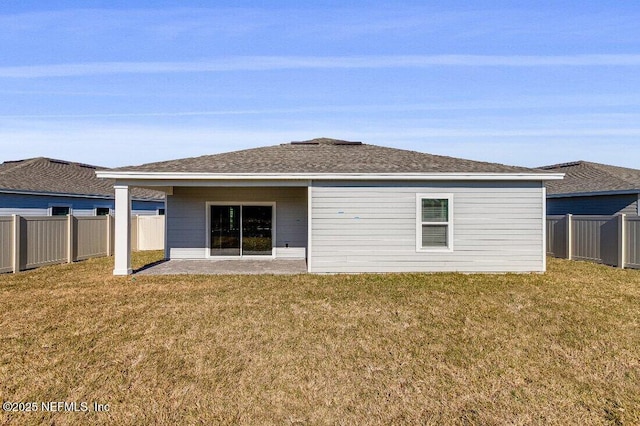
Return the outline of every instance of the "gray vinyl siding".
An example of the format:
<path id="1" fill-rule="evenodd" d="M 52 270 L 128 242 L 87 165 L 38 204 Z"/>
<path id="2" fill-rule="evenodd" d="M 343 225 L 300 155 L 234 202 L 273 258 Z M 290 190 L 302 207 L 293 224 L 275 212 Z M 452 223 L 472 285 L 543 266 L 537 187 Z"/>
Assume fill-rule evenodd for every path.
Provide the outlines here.
<path id="1" fill-rule="evenodd" d="M 382 182 L 365 185 L 356 182 L 350 183 L 314 182 L 312 190 L 312 203 L 311 272 L 402 272 L 406 271 L 515 272 L 544 271 L 543 242 L 543 195 L 541 182 L 440 182 L 428 183 Z M 417 252 L 416 247 L 416 193 L 434 193 L 453 194 L 453 252 Z"/>
<path id="2" fill-rule="evenodd" d="M 582 196 L 574 197 L 552 198 L 547 198 L 547 214 L 552 215 L 563 215 L 567 214 L 584 215 L 613 215 L 621 213 L 634 216 L 638 215 L 638 194 L 622 194 L 620 195 Z"/>
<path id="3" fill-rule="evenodd" d="M 276 202 L 276 247 L 285 247 L 286 243 L 291 248 L 307 248 L 307 187 L 274 188 L 268 187 L 244 188 L 202 188 L 174 187 L 173 195 L 167 196 L 167 244 L 169 251 L 169 258 L 185 258 L 192 259 L 205 258 L 206 248 L 206 235 L 208 228 L 206 221 L 206 203 L 219 201 L 230 202 Z"/>
<path id="4" fill-rule="evenodd" d="M 0 193 L 0 216 L 8 216 L 14 214 L 24 216 L 47 216 L 51 205 L 67 206 L 71 207 L 73 216 L 94 216 L 96 207 L 109 207 L 113 214 L 114 204 L 114 199 L 88 198 L 40 195 L 32 195 Z M 132 200 L 132 214 L 137 215 L 156 215 L 158 210 L 164 207 L 164 202 L 154 201 L 144 201 Z"/>

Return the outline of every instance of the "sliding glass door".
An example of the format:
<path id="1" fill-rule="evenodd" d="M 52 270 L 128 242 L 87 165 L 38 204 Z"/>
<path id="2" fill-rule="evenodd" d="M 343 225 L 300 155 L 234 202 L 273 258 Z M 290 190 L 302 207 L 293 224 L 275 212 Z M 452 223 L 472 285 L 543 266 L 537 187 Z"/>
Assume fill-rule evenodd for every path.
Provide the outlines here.
<path id="1" fill-rule="evenodd" d="M 242 252 L 243 255 L 272 255 L 272 206 L 242 206 L 242 236 L 241 240 Z"/>
<path id="2" fill-rule="evenodd" d="M 272 205 L 210 205 L 210 256 L 253 256 L 272 255 L 273 209 Z"/>
<path id="3" fill-rule="evenodd" d="M 239 256 L 241 252 L 240 206 L 231 206 L 211 205 L 211 216 L 210 254 L 213 256 Z"/>

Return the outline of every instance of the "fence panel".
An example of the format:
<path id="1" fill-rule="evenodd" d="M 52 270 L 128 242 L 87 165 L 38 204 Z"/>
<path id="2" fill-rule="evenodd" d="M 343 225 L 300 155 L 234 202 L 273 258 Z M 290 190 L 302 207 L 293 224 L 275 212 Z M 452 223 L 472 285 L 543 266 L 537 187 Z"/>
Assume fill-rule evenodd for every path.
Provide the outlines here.
<path id="1" fill-rule="evenodd" d="M 13 250 L 12 246 L 13 238 L 13 217 L 0 217 L 0 272 L 11 272 L 13 269 Z"/>
<path id="2" fill-rule="evenodd" d="M 24 217 L 18 216 L 18 240 L 17 266 L 20 271 L 50 264 L 69 262 L 69 258 L 74 261 L 109 255 L 113 254 L 115 237 L 115 221 L 113 216 L 83 217 L 54 216 L 38 217 L 32 216 Z M 131 245 L 133 250 L 155 250 L 164 248 L 164 216 L 152 216 L 141 218 L 134 215 L 131 222 Z M 0 273 L 14 271 L 14 217 L 2 216 L 0 220 Z M 70 220 L 73 228 L 71 233 L 68 227 Z"/>
<path id="3" fill-rule="evenodd" d="M 618 221 L 617 217 L 607 216 L 573 216 L 572 233 L 573 258 L 577 260 L 586 260 L 613 265 L 617 265 L 618 241 Z"/>
<path id="4" fill-rule="evenodd" d="M 101 216 L 89 217 L 78 217 L 74 219 L 76 246 L 75 244 L 76 252 L 74 258 L 76 260 L 84 260 L 93 257 L 97 257 L 106 256 L 108 244 L 107 239 L 107 226 L 108 216 Z"/>
<path id="5" fill-rule="evenodd" d="M 627 216 L 626 229 L 626 256 L 625 267 L 636 268 L 640 268 L 640 217 L 631 217 Z"/>
<path id="6" fill-rule="evenodd" d="M 549 255 L 556 257 L 565 258 L 567 257 L 566 239 L 566 225 L 567 221 L 565 216 L 547 216 L 546 225 L 546 238 L 547 246 L 546 250 Z"/>
<path id="7" fill-rule="evenodd" d="M 137 221 L 137 249 L 141 251 L 144 250 L 159 250 L 164 249 L 165 220 L 165 216 L 138 216 Z"/>
<path id="8" fill-rule="evenodd" d="M 138 218 L 140 217 L 136 215 L 131 217 L 130 228 L 130 234 L 131 238 L 130 240 L 131 250 L 134 251 L 138 251 Z"/>
<path id="9" fill-rule="evenodd" d="M 21 217 L 23 228 L 22 236 L 24 244 L 21 244 L 21 254 L 27 256 L 21 258 L 26 259 L 24 267 L 28 269 L 50 264 L 67 262 L 68 226 L 67 228 L 68 219 L 65 215 L 60 217 Z"/>

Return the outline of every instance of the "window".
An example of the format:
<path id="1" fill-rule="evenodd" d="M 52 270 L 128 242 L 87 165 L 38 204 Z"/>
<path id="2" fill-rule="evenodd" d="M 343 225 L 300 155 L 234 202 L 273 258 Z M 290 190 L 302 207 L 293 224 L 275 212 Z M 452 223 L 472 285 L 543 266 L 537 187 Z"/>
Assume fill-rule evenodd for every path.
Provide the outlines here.
<path id="1" fill-rule="evenodd" d="M 95 210 L 95 212 L 96 216 L 100 216 L 109 215 L 110 213 L 110 208 L 108 207 L 97 207 Z"/>
<path id="2" fill-rule="evenodd" d="M 452 214 L 453 202 L 453 194 L 417 194 L 417 207 L 416 215 L 417 219 L 416 238 L 417 251 L 429 251 L 440 250 L 451 251 L 453 246 L 452 242 L 453 234 Z"/>
<path id="3" fill-rule="evenodd" d="M 70 214 L 70 207 L 66 206 L 52 206 L 51 209 L 51 215 L 54 216 L 65 216 Z"/>
<path id="4" fill-rule="evenodd" d="M 161 216 L 165 215 L 165 209 L 163 208 L 159 208 L 157 212 L 158 215 L 163 215 Z"/>

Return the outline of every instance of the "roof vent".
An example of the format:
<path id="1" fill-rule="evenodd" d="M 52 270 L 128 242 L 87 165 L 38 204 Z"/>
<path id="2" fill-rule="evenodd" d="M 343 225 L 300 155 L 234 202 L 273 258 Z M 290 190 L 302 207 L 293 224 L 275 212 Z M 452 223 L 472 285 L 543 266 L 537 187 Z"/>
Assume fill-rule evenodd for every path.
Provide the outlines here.
<path id="1" fill-rule="evenodd" d="M 49 162 L 52 163 L 56 164 L 69 165 L 69 162 L 64 161 L 60 160 L 58 160 L 50 159 Z"/>
<path id="2" fill-rule="evenodd" d="M 551 165 L 538 167 L 538 169 L 541 169 L 545 170 L 563 168 L 577 166 L 583 164 L 583 161 L 575 161 L 573 162 L 569 162 Z"/>
<path id="3" fill-rule="evenodd" d="M 302 141 L 295 141 L 291 142 L 291 145 L 362 145 L 362 142 L 357 142 L 341 140 L 334 139 L 328 138 L 317 138 L 312 140 Z"/>

